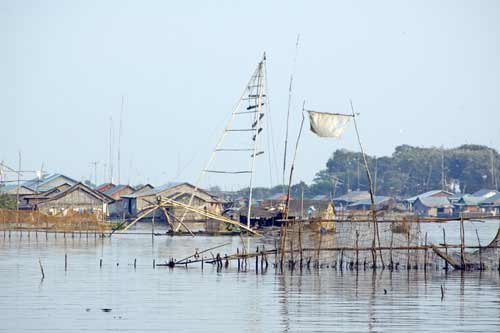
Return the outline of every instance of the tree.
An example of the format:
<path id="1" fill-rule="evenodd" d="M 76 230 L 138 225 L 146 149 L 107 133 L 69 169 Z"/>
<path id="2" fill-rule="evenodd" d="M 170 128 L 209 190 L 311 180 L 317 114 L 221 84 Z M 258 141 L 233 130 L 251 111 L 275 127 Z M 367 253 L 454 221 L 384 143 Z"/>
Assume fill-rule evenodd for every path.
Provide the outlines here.
<path id="1" fill-rule="evenodd" d="M 1 194 L 0 195 L 0 209 L 15 209 L 16 207 L 16 202 L 14 198 L 11 195 L 3 193 Z"/>

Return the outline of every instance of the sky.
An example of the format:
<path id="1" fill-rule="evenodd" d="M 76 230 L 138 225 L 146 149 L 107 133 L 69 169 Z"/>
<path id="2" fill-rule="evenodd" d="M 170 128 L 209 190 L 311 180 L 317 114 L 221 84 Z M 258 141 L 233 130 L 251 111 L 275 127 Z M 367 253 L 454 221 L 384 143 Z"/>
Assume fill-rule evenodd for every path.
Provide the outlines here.
<path id="1" fill-rule="evenodd" d="M 263 144 L 269 149 L 257 159 L 253 185 L 270 186 L 282 183 L 283 152 L 290 74 L 294 76 L 291 102 L 289 160 L 299 130 L 304 100 L 306 108 L 326 112 L 348 113 L 350 98 L 359 114 L 358 123 L 362 141 L 368 155 L 389 156 L 397 145 L 454 147 L 465 143 L 488 145 L 500 150 L 500 2 L 493 1 L 48 1 L 0 0 L 0 141 L 0 160 L 16 169 L 20 151 L 22 169 L 64 173 L 78 180 L 90 179 L 102 183 L 110 179 L 110 130 L 112 139 L 113 181 L 132 184 L 196 181 L 250 76 L 266 51 L 267 101 Z M 309 131 L 307 118 L 297 153 L 294 181 L 310 182 L 336 149 L 359 150 L 351 122 L 340 140 L 319 138 Z M 249 185 L 248 179 L 225 177 L 205 180 L 204 186 L 218 185 L 227 190 Z M 248 163 L 249 157 L 226 157 L 231 164 Z M 23 178 L 34 177 L 30 172 L 24 172 Z M 300 38 L 295 62 L 297 34 Z"/>

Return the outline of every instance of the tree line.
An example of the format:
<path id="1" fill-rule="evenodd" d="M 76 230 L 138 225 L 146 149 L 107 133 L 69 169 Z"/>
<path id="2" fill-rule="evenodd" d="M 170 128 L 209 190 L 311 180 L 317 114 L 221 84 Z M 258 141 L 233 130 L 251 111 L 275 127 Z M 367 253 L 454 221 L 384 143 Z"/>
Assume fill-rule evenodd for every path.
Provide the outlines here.
<path id="1" fill-rule="evenodd" d="M 442 189 L 452 192 L 471 193 L 484 188 L 497 189 L 500 172 L 500 156 L 496 150 L 486 146 L 468 144 L 449 149 L 434 147 L 426 148 L 403 145 L 396 147 L 391 156 L 378 157 L 367 155 L 367 160 L 374 186 L 375 194 L 380 195 L 404 198 L 431 190 Z M 294 184 L 291 188 L 292 197 L 299 198 L 303 190 L 305 198 L 311 198 L 318 195 L 325 195 L 335 197 L 353 190 L 368 191 L 368 182 L 365 168 L 361 153 L 344 149 L 340 149 L 335 151 L 327 161 L 325 168 L 317 172 L 312 183 L 308 184 L 301 182 Z M 283 184 L 271 188 L 259 187 L 254 189 L 253 196 L 257 199 L 263 199 L 275 194 L 287 192 Z M 243 197 L 248 196 L 248 188 L 244 188 L 234 194 Z"/>

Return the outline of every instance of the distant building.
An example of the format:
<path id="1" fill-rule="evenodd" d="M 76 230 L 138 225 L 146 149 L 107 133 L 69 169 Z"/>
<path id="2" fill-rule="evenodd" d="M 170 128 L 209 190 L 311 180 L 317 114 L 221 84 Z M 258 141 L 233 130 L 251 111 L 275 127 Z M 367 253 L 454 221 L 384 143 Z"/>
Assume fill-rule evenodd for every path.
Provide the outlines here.
<path id="1" fill-rule="evenodd" d="M 32 189 L 26 186 L 22 185 L 17 186 L 17 184 L 11 184 L 0 187 L 0 193 L 15 196 L 19 193 L 19 195 L 26 195 L 30 194 L 35 193 Z"/>
<path id="2" fill-rule="evenodd" d="M 266 198 L 261 201 L 260 206 L 264 208 L 266 207 L 270 207 L 277 206 L 286 202 L 287 196 L 287 194 L 283 193 L 277 193 Z M 290 200 L 294 199 L 290 195 Z"/>
<path id="3" fill-rule="evenodd" d="M 102 218 L 106 215 L 107 209 L 107 204 L 113 200 L 111 198 L 90 188 L 82 183 L 78 183 L 66 190 L 49 197 L 37 204 L 38 210 L 49 215 L 56 215 L 65 216 L 72 213 L 91 213 L 96 215 L 100 218 Z"/>
<path id="4" fill-rule="evenodd" d="M 463 195 L 460 199 L 453 203 L 455 215 L 457 215 L 465 213 L 480 213 L 481 211 L 480 204 L 486 199 L 482 197 L 466 194 L 467 195 Z"/>
<path id="5" fill-rule="evenodd" d="M 188 204 L 195 189 L 194 186 L 188 183 L 183 183 L 173 186 L 169 184 L 157 187 L 148 191 L 126 195 L 122 197 L 126 202 L 125 206 L 127 210 L 124 215 L 131 216 L 135 216 L 141 212 L 146 208 L 157 203 L 157 198 L 168 198 L 183 203 Z M 199 209 L 203 209 L 209 212 L 220 214 L 223 212 L 225 202 L 209 192 L 202 189 L 197 189 L 191 205 Z M 197 213 L 193 213 L 188 211 L 185 217 L 186 221 L 192 221 L 205 220 L 206 218 Z M 178 218 L 183 217 L 185 209 L 181 208 L 168 208 L 169 213 Z M 161 219 L 165 219 L 161 211 L 157 211 L 155 216 Z"/>
<path id="6" fill-rule="evenodd" d="M 453 196 L 453 193 L 443 190 L 432 190 L 406 199 L 404 200 L 410 203 L 414 203 L 418 198 L 426 198 L 443 197 L 448 198 Z"/>
<path id="7" fill-rule="evenodd" d="M 481 209 L 486 213 L 489 213 L 495 215 L 499 215 L 500 213 L 500 193 L 483 200 L 480 204 Z"/>
<path id="8" fill-rule="evenodd" d="M 102 191 L 102 193 L 114 199 L 115 200 L 119 200 L 122 196 L 134 193 L 135 189 L 132 187 L 128 185 L 116 185 L 104 191 Z"/>
<path id="9" fill-rule="evenodd" d="M 445 217 L 449 216 L 453 214 L 453 207 L 447 197 L 440 196 L 436 197 L 418 197 L 413 204 L 413 209 L 417 214 L 421 216 L 434 217 Z"/>
<path id="10" fill-rule="evenodd" d="M 387 210 L 392 208 L 396 206 L 396 201 L 394 198 L 386 196 L 375 196 L 374 198 L 375 208 L 377 211 L 382 210 Z M 353 203 L 347 206 L 347 210 L 357 210 L 366 211 L 371 210 L 371 199 L 364 199 Z"/>
<path id="11" fill-rule="evenodd" d="M 344 209 L 351 204 L 352 204 L 361 200 L 363 200 L 370 199 L 370 195 L 368 191 L 350 191 L 350 192 L 335 198 L 333 198 L 333 202 L 336 209 L 340 210 Z"/>

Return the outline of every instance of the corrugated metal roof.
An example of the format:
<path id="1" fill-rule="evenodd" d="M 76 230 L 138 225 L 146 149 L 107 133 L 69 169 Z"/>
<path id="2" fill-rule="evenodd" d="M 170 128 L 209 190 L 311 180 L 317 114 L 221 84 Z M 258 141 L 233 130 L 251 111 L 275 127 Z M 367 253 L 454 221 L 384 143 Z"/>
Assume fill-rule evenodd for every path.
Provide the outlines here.
<path id="1" fill-rule="evenodd" d="M 414 202 L 419 198 L 424 198 L 431 197 L 441 192 L 448 194 L 450 196 L 454 195 L 453 194 L 453 193 L 447 191 L 439 190 L 433 190 L 426 192 L 409 198 L 404 201 Z"/>
<path id="2" fill-rule="evenodd" d="M 419 197 L 417 200 L 421 202 L 424 206 L 431 208 L 439 208 L 450 207 L 452 206 L 448 198 L 444 197 Z"/>
<path id="3" fill-rule="evenodd" d="M 500 193 L 497 193 L 497 194 L 493 196 L 482 201 L 481 204 L 486 205 L 495 205 L 500 204 Z"/>
<path id="4" fill-rule="evenodd" d="M 464 195 L 458 200 L 456 204 L 459 205 L 465 205 L 470 206 L 479 205 L 482 201 L 486 200 L 482 197 L 475 196 L 473 195 L 467 194 L 465 195 Z"/>
<path id="5" fill-rule="evenodd" d="M 45 176 L 41 179 L 35 178 L 31 180 L 25 181 L 22 185 L 34 191 L 35 191 L 35 189 L 43 187 L 46 184 L 53 180 L 59 178 L 57 177 L 61 177 L 69 181 L 70 185 L 74 185 L 78 183 L 79 182 L 67 176 L 61 174 L 55 173 L 54 174 L 50 174 Z"/>
<path id="6" fill-rule="evenodd" d="M 374 200 L 375 205 L 378 205 L 391 200 L 394 198 L 387 196 L 376 196 L 375 195 Z M 369 198 L 370 199 L 365 199 L 357 201 L 349 205 L 350 207 L 353 206 L 367 205 L 371 205 L 371 199 Z"/>
<path id="7" fill-rule="evenodd" d="M 128 187 L 133 188 L 128 185 L 123 185 L 124 184 L 120 185 L 116 185 L 113 187 L 101 193 L 107 194 L 106 195 L 110 196 L 115 193 L 123 189 L 124 188 Z"/>
<path id="8" fill-rule="evenodd" d="M 370 197 L 370 195 L 368 191 L 352 191 L 340 196 L 333 199 L 335 201 L 340 201 L 355 202 L 366 199 Z"/>
<path id="9" fill-rule="evenodd" d="M 495 190 L 489 189 L 481 189 L 471 194 L 474 196 L 479 197 L 491 197 L 499 193 Z"/>

